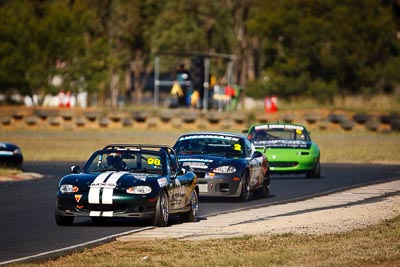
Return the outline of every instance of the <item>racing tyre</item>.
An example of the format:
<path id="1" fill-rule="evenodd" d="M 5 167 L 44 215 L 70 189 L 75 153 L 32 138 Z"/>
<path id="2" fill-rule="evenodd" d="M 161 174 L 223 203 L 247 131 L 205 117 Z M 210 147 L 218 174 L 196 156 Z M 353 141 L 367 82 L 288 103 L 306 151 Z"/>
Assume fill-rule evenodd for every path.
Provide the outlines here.
<path id="1" fill-rule="evenodd" d="M 245 172 L 245 173 L 242 177 L 242 187 L 241 192 L 240 199 L 244 202 L 248 201 L 250 198 L 250 191 L 249 176 L 247 172 Z"/>
<path id="2" fill-rule="evenodd" d="M 74 218 L 73 216 L 64 216 L 60 215 L 57 213 L 55 213 L 55 220 L 57 225 L 64 226 L 71 226 L 73 224 Z"/>
<path id="3" fill-rule="evenodd" d="M 261 189 L 260 196 L 263 198 L 267 197 L 269 195 L 270 189 L 270 179 L 268 174 L 267 174 L 264 179 L 263 185 Z"/>
<path id="4" fill-rule="evenodd" d="M 321 176 L 321 171 L 320 162 L 318 161 L 314 169 L 314 170 L 311 171 L 306 173 L 306 177 L 309 178 L 320 178 Z"/>
<path id="5" fill-rule="evenodd" d="M 162 191 L 157 201 L 156 206 L 156 210 L 154 218 L 154 225 L 156 226 L 163 227 L 167 226 L 169 218 L 169 204 L 168 197 L 165 191 Z"/>
<path id="6" fill-rule="evenodd" d="M 190 201 L 190 211 L 181 215 L 181 217 L 183 221 L 188 222 L 194 222 L 198 221 L 198 214 L 199 208 L 198 195 L 196 190 L 193 190 L 191 194 Z"/>

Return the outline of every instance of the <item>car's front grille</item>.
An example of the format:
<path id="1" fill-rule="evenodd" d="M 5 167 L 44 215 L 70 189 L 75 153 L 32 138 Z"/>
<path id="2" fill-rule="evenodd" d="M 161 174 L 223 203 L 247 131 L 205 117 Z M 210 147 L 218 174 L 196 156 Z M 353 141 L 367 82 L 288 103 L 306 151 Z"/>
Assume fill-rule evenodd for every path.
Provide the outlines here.
<path id="1" fill-rule="evenodd" d="M 196 173 L 197 178 L 205 178 L 205 172 L 199 171 L 194 171 L 195 175 Z"/>
<path id="2" fill-rule="evenodd" d="M 272 167 L 287 168 L 292 167 L 296 167 L 298 164 L 298 162 L 269 162 L 269 166 Z"/>

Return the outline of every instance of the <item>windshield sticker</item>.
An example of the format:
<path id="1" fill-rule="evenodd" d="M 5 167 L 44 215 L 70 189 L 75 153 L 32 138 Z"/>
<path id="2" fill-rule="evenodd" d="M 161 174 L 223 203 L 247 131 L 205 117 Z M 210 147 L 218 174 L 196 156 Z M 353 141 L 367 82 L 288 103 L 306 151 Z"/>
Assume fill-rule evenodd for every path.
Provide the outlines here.
<path id="1" fill-rule="evenodd" d="M 241 149 L 241 145 L 239 144 L 234 144 L 234 150 L 239 151 L 243 150 Z"/>
<path id="2" fill-rule="evenodd" d="M 290 129 L 301 130 L 301 131 L 305 129 L 303 128 L 305 127 L 296 125 L 278 124 L 267 124 L 265 125 L 258 125 L 254 127 L 256 130 L 269 129 Z"/>
<path id="3" fill-rule="evenodd" d="M 226 140 L 239 141 L 240 139 L 236 137 L 220 135 L 210 134 L 205 134 L 203 135 L 192 135 L 184 136 L 180 138 L 179 137 L 179 141 L 187 140 L 192 139 L 206 138 L 217 139 L 222 139 Z"/>
<path id="4" fill-rule="evenodd" d="M 157 180 L 158 183 L 160 187 L 163 187 L 167 185 L 168 183 L 167 179 L 164 177 L 165 178 L 161 178 Z"/>

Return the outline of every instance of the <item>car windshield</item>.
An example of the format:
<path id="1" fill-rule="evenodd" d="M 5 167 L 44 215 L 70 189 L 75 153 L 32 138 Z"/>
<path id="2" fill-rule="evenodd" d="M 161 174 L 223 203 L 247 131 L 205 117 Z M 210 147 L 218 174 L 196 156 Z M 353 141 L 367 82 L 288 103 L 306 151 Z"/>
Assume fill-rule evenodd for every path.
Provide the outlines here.
<path id="1" fill-rule="evenodd" d="M 243 156 L 244 152 L 244 144 L 242 139 L 235 137 L 219 135 L 195 135 L 191 136 L 187 136 L 181 137 L 175 145 L 175 149 L 178 155 L 185 155 L 202 154 L 211 155 L 209 154 L 228 156 L 239 157 Z"/>
<path id="2" fill-rule="evenodd" d="M 307 132 L 304 128 L 300 127 L 296 128 L 291 127 L 283 128 L 285 127 L 279 128 L 260 128 L 254 127 L 256 128 L 253 128 L 249 135 L 249 139 L 253 141 L 258 141 L 281 140 L 293 140 L 306 141 L 310 141 L 310 138 Z"/>
<path id="3" fill-rule="evenodd" d="M 140 172 L 162 174 L 162 162 L 160 153 L 152 152 L 137 151 L 127 150 L 103 150 L 97 152 L 93 154 L 86 164 L 84 168 L 84 172 L 94 172 L 117 171 Z"/>

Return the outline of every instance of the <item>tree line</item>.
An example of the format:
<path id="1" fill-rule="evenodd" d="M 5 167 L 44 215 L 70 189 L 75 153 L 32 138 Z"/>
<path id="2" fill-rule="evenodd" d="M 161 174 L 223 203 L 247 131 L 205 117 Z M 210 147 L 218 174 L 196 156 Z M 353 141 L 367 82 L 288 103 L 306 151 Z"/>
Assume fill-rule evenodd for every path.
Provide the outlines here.
<path id="1" fill-rule="evenodd" d="M 357 94 L 370 95 L 395 92 L 400 82 L 399 31 L 400 4 L 393 0 L 221 0 L 217 1 L 199 0 L 195 1 L 181 0 L 162 1 L 156 0 L 99 0 L 95 1 L 57 0 L 0 0 L 0 94 L 16 91 L 25 94 L 56 93 L 60 88 L 53 77 L 62 77 L 62 84 L 75 92 L 84 91 L 99 95 L 102 102 L 115 107 L 117 95 L 130 95 L 140 105 L 146 79 L 154 70 L 154 56 L 163 51 L 183 51 L 231 54 L 235 55 L 233 82 L 240 85 L 248 96 L 262 98 L 268 95 L 276 95 L 290 100 L 297 97 L 308 96 L 322 102 L 331 101 L 334 96 Z M 211 64 L 211 74 L 222 78 L 226 73 L 226 61 L 214 59 Z M 172 71 L 178 61 L 171 58 L 169 66 L 164 66 L 164 71 Z"/>

